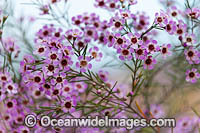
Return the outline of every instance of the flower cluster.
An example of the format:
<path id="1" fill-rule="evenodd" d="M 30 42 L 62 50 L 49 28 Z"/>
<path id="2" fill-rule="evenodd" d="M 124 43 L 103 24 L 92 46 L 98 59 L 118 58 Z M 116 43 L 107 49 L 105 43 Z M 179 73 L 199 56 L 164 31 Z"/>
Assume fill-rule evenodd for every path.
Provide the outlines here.
<path id="1" fill-rule="evenodd" d="M 2 34 L 0 30 L 0 39 L 2 46 L 0 53 L 2 57 L 0 72 L 0 102 L 4 108 L 3 111 L 8 113 L 0 113 L 4 126 L 0 124 L 0 132 L 54 132 L 70 132 L 66 129 L 62 129 L 59 127 L 53 127 L 43 128 L 38 121 L 34 129 L 28 128 L 24 125 L 24 119 L 27 114 L 33 114 L 38 116 L 47 115 L 57 118 L 84 118 L 89 115 L 102 117 L 107 116 L 115 118 L 127 118 L 130 116 L 134 118 L 143 118 L 147 119 L 164 117 L 168 114 L 160 104 L 147 103 L 147 106 L 141 108 L 135 99 L 142 87 L 148 87 L 150 84 L 144 84 L 146 71 L 149 73 L 163 60 L 157 57 L 161 57 L 166 60 L 172 55 L 177 54 L 176 51 L 180 51 L 183 61 L 186 65 L 184 71 L 187 82 L 195 83 L 199 81 L 200 77 L 199 67 L 200 61 L 200 53 L 197 35 L 194 29 L 199 22 L 200 10 L 194 7 L 192 8 L 188 5 L 187 11 L 182 11 L 173 5 L 173 1 L 168 1 L 169 8 L 166 11 L 162 10 L 155 14 L 155 18 L 150 26 L 150 19 L 145 12 L 141 12 L 131 13 L 130 6 L 134 5 L 138 2 L 134 0 L 95 0 L 95 7 L 100 7 L 112 12 L 114 15 L 108 20 L 103 20 L 95 13 L 84 13 L 71 18 L 72 26 L 66 29 L 58 27 L 55 24 L 45 25 L 39 29 L 34 38 L 34 47 L 30 54 L 24 55 L 20 62 L 19 74 L 15 69 L 15 62 L 22 50 L 15 39 L 2 37 Z M 115 82 L 109 78 L 109 74 L 106 70 L 101 70 L 97 73 L 93 72 L 95 68 L 95 64 L 104 61 L 104 55 L 103 47 L 114 51 L 113 57 L 116 55 L 119 61 L 129 68 L 131 72 L 132 85 L 123 84 Z M 184 118 L 179 121 L 175 132 L 191 132 L 195 131 L 199 120 L 187 118 Z M 162 43 L 155 37 L 159 33 L 155 30 L 160 30 L 176 38 L 179 43 L 175 46 L 169 42 Z M 52 0 L 46 5 L 40 5 L 41 15 L 52 14 L 52 6 L 62 1 L 60 0 Z M 83 128 L 77 128 L 77 132 L 104 132 L 104 129 L 98 128 L 93 129 Z M 126 128 L 111 128 L 109 132 L 127 132 Z M 0 22 L 2 28 L 7 18 L 5 16 Z M 137 128 L 130 131 L 133 132 L 140 132 L 142 128 Z M 147 98 L 149 94 L 144 95 L 144 103 L 149 101 Z M 185 19 L 191 21 L 191 25 L 185 22 Z M 151 128 L 157 132 L 157 128 Z M 134 102 L 135 101 L 136 106 L 132 106 Z"/>

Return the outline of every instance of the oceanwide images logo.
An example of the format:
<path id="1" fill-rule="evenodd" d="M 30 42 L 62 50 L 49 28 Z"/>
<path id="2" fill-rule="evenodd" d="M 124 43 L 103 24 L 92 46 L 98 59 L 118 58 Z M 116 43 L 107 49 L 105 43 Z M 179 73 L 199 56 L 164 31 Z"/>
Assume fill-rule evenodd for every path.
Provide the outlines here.
<path id="1" fill-rule="evenodd" d="M 48 116 L 42 116 L 40 120 L 41 126 L 46 127 L 88 127 L 114 127 L 125 128 L 129 130 L 138 127 L 150 127 L 148 126 L 155 127 L 175 127 L 175 119 L 151 119 L 148 123 L 146 119 L 121 118 L 110 118 L 107 116 L 106 116 L 103 118 L 101 118 L 97 116 L 93 118 L 90 116 L 89 116 L 86 118 L 75 118 L 57 119 L 52 119 Z M 25 119 L 25 124 L 29 127 L 33 127 L 37 124 L 33 121 L 36 121 L 36 117 L 33 115 L 27 115 Z"/>

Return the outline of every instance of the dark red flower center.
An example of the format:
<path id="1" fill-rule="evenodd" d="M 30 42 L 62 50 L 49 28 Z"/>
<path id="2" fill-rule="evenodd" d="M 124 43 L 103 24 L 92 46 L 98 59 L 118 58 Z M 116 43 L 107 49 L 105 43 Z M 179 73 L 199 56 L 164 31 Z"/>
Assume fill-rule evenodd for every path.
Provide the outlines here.
<path id="1" fill-rule="evenodd" d="M 10 119 L 10 118 L 7 114 L 4 118 L 5 121 L 6 119 L 6 121 Z"/>
<path id="2" fill-rule="evenodd" d="M 167 53 L 167 48 L 163 47 L 165 48 L 162 48 L 162 52 L 163 54 Z"/>
<path id="3" fill-rule="evenodd" d="M 50 45 L 54 47 L 56 46 L 56 43 L 55 42 L 51 42 Z"/>
<path id="4" fill-rule="evenodd" d="M 80 47 L 84 47 L 84 43 L 81 41 L 79 41 L 77 45 Z"/>
<path id="5" fill-rule="evenodd" d="M 170 14 L 174 17 L 177 16 L 177 12 L 173 11 L 175 12 L 173 12 Z"/>
<path id="6" fill-rule="evenodd" d="M 75 86 L 79 89 L 81 89 L 83 87 L 79 84 L 78 84 Z"/>
<path id="7" fill-rule="evenodd" d="M 193 57 L 194 56 L 194 52 L 193 51 L 189 51 L 188 54 L 189 57 Z"/>
<path id="8" fill-rule="evenodd" d="M 186 41 L 187 39 L 187 42 L 192 42 L 192 39 L 189 37 L 187 37 Z"/>
<path id="9" fill-rule="evenodd" d="M 49 33 L 46 29 L 43 33 L 44 36 L 47 36 Z"/>
<path id="10" fill-rule="evenodd" d="M 56 80 L 56 82 L 61 83 L 63 81 L 62 77 L 57 77 Z"/>
<path id="11" fill-rule="evenodd" d="M 104 79 L 105 77 L 105 75 L 101 74 L 100 73 L 100 77 Z"/>
<path id="12" fill-rule="evenodd" d="M 95 21 L 94 25 L 97 29 L 99 26 L 100 25 L 96 22 Z"/>
<path id="13" fill-rule="evenodd" d="M 182 34 L 183 32 L 183 30 L 182 29 L 178 29 L 177 32 L 177 34 Z"/>
<path id="14" fill-rule="evenodd" d="M 38 51 L 40 53 L 44 52 L 44 48 L 39 48 Z"/>
<path id="15" fill-rule="evenodd" d="M 68 65 L 68 61 L 65 59 L 64 58 L 61 62 L 62 67 L 63 66 L 67 66 Z"/>
<path id="16" fill-rule="evenodd" d="M 140 23 L 143 27 L 145 25 L 145 21 L 144 20 L 140 20 L 139 24 Z"/>
<path id="17" fill-rule="evenodd" d="M 121 23 L 117 21 L 118 22 L 114 22 L 116 23 L 114 24 L 116 28 L 119 28 L 121 25 Z"/>
<path id="18" fill-rule="evenodd" d="M 134 37 L 132 39 L 131 37 L 131 41 L 133 44 L 137 43 L 137 39 L 138 38 Z"/>
<path id="19" fill-rule="evenodd" d="M 49 57 L 53 60 L 55 60 L 57 57 L 57 55 L 55 54 L 53 54 Z"/>
<path id="20" fill-rule="evenodd" d="M 34 81 L 37 83 L 38 83 L 42 80 L 41 79 L 39 76 L 35 76 L 37 77 L 34 77 Z"/>
<path id="21" fill-rule="evenodd" d="M 84 67 L 88 65 L 86 64 L 88 64 L 86 60 L 82 60 L 80 63 L 80 65 Z"/>
<path id="22" fill-rule="evenodd" d="M 69 40 L 71 40 L 73 36 L 72 35 L 68 35 L 67 38 Z"/>
<path id="23" fill-rule="evenodd" d="M 7 105 L 8 108 L 12 108 L 13 107 L 13 103 L 12 102 L 8 102 Z"/>
<path id="24" fill-rule="evenodd" d="M 18 122 L 22 122 L 23 120 L 23 118 L 22 117 L 18 117 L 17 120 Z"/>
<path id="25" fill-rule="evenodd" d="M 8 87 L 9 90 L 13 90 L 13 88 L 10 84 Z"/>
<path id="26" fill-rule="evenodd" d="M 143 50 L 142 49 L 138 49 L 137 52 L 138 55 L 142 55 L 143 54 Z"/>
<path id="27" fill-rule="evenodd" d="M 99 38 L 100 42 L 104 42 L 104 36 L 100 36 Z"/>
<path id="28" fill-rule="evenodd" d="M 184 127 L 188 125 L 187 121 L 186 123 L 185 121 L 183 124 Z"/>
<path id="29" fill-rule="evenodd" d="M 121 45 L 122 43 L 123 45 L 123 39 L 122 38 L 118 38 L 117 41 L 117 43 Z"/>
<path id="30" fill-rule="evenodd" d="M 110 112 L 108 111 L 106 111 L 105 114 L 105 116 L 109 116 Z"/>
<path id="31" fill-rule="evenodd" d="M 49 89 L 50 89 L 50 85 L 48 84 L 44 84 L 44 88 Z"/>
<path id="32" fill-rule="evenodd" d="M 60 37 L 60 33 L 58 32 L 56 32 L 55 35 L 55 37 Z"/>
<path id="33" fill-rule="evenodd" d="M 105 5 L 104 1 L 101 1 L 97 4 L 100 6 L 104 6 Z"/>
<path id="34" fill-rule="evenodd" d="M 53 92 L 54 95 L 58 95 L 59 94 L 59 90 L 55 89 Z"/>
<path id="35" fill-rule="evenodd" d="M 48 68 L 49 71 L 54 71 L 54 66 L 53 65 L 49 65 Z"/>
<path id="36" fill-rule="evenodd" d="M 71 102 L 66 102 L 65 105 L 66 108 L 69 109 L 73 106 L 72 105 Z"/>
<path id="37" fill-rule="evenodd" d="M 123 49 L 125 50 L 122 50 L 122 54 L 126 56 L 127 54 L 128 56 L 129 52 L 127 49 Z"/>
<path id="38" fill-rule="evenodd" d="M 166 28 L 169 32 L 171 29 L 171 25 L 169 24 L 167 24 Z"/>
<path id="39" fill-rule="evenodd" d="M 145 62 L 145 64 L 150 65 L 152 63 L 152 59 L 146 59 Z"/>
<path id="40" fill-rule="evenodd" d="M 162 21 L 163 21 L 161 17 L 158 17 L 157 20 L 160 24 Z"/>
<path id="41" fill-rule="evenodd" d="M 69 87 L 65 87 L 64 90 L 66 92 L 67 92 L 71 89 Z"/>
<path id="42" fill-rule="evenodd" d="M 153 44 L 150 44 L 148 47 L 150 51 L 156 50 L 155 49 L 155 48 Z"/>
<path id="43" fill-rule="evenodd" d="M 114 37 L 110 35 L 108 38 L 110 42 L 111 42 L 113 38 Z"/>
<path id="44" fill-rule="evenodd" d="M 193 12 L 189 14 L 192 19 L 195 19 L 196 18 L 196 14 L 197 13 Z"/>
<path id="45" fill-rule="evenodd" d="M 29 132 L 25 129 L 21 132 L 23 133 L 27 133 Z"/>
<path id="46" fill-rule="evenodd" d="M 189 75 L 190 79 L 191 78 L 195 77 L 195 73 L 194 72 L 190 72 Z"/>
<path id="47" fill-rule="evenodd" d="M 7 79 L 4 75 L 3 77 L 2 75 L 1 80 L 6 81 Z"/>
<path id="48" fill-rule="evenodd" d="M 110 8 L 115 8 L 115 3 L 110 3 Z"/>
<path id="49" fill-rule="evenodd" d="M 78 25 L 82 22 L 80 20 L 76 20 L 75 23 L 77 25 Z"/>
<path id="50" fill-rule="evenodd" d="M 42 95 L 41 94 L 41 93 L 38 89 L 36 92 L 35 90 L 35 95 L 38 96 Z"/>
<path id="51" fill-rule="evenodd" d="M 94 33 L 90 30 L 88 30 L 87 33 L 87 35 L 92 36 L 93 34 Z"/>

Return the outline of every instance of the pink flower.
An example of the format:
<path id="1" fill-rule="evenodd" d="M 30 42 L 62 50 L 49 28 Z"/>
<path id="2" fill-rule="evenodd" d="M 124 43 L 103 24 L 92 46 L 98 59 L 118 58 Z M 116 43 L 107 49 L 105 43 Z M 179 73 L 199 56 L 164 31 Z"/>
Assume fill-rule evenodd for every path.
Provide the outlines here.
<path id="1" fill-rule="evenodd" d="M 76 67 L 80 69 L 81 72 L 86 72 L 87 69 L 91 69 L 92 68 L 92 64 L 88 62 L 92 61 L 91 60 L 91 58 L 87 56 L 86 57 L 82 56 L 79 56 L 78 59 L 80 61 L 76 62 Z"/>
<path id="2" fill-rule="evenodd" d="M 152 56 L 149 56 L 145 58 L 144 61 L 144 66 L 143 64 L 144 69 L 147 69 L 152 70 L 154 66 L 155 63 L 156 65 L 156 61 L 153 57 L 152 59 Z"/>
<path id="3" fill-rule="evenodd" d="M 140 34 L 139 33 L 131 34 L 133 33 L 128 33 L 128 36 L 130 41 L 129 42 L 131 46 L 131 47 L 135 49 L 135 48 L 139 48 L 138 47 L 137 43 L 139 42 Z"/>
<path id="4" fill-rule="evenodd" d="M 120 17 L 119 17 L 118 13 L 114 16 L 116 17 L 112 17 L 110 20 L 109 26 L 112 28 L 112 31 L 121 31 L 123 28 L 123 24 L 125 24 L 125 20 Z"/>
<path id="5" fill-rule="evenodd" d="M 76 82 L 73 84 L 74 88 L 74 89 L 80 93 L 84 93 L 87 88 L 88 87 L 86 83 L 82 82 Z M 74 80 L 76 81 L 77 80 L 81 80 L 81 78 L 77 78 L 77 79 Z"/>
<path id="6" fill-rule="evenodd" d="M 152 114 L 154 118 L 163 118 L 165 114 L 163 109 L 160 105 L 156 105 L 154 104 L 150 106 L 150 111 Z"/>
<path id="7" fill-rule="evenodd" d="M 195 34 L 192 34 L 186 33 L 182 40 L 184 44 L 184 46 L 193 46 L 196 42 L 195 38 Z"/>
<path id="8" fill-rule="evenodd" d="M 170 21 L 168 22 L 170 23 L 166 24 L 165 29 L 170 35 L 174 35 L 172 34 L 176 33 L 177 27 L 177 25 L 175 21 Z"/>
<path id="9" fill-rule="evenodd" d="M 188 8 L 185 13 L 186 13 L 186 15 L 192 19 L 198 19 L 200 15 L 200 9 L 198 8 L 191 8 L 193 9 Z"/>
<path id="10" fill-rule="evenodd" d="M 187 29 L 187 25 L 181 20 L 179 20 L 178 23 L 176 31 L 176 34 L 180 36 L 184 33 L 185 33 Z"/>
<path id="11" fill-rule="evenodd" d="M 155 23 L 160 25 L 161 27 L 165 27 L 168 22 L 168 20 L 169 16 L 162 10 L 161 9 L 160 13 L 156 13 L 155 16 L 156 17 L 154 21 L 155 21 Z"/>
<path id="12" fill-rule="evenodd" d="M 90 47 L 89 52 L 91 56 L 91 59 L 95 59 L 95 61 L 101 61 L 101 59 L 103 56 L 102 52 L 99 52 L 99 48 L 95 46 L 91 48 Z"/>
<path id="13" fill-rule="evenodd" d="M 108 75 L 110 74 L 106 71 L 100 70 L 98 73 L 98 74 L 101 79 L 101 80 L 106 81 L 108 80 Z"/>
<path id="14" fill-rule="evenodd" d="M 125 59 L 130 60 L 133 58 L 132 55 L 133 51 L 134 53 L 134 49 L 130 47 L 129 49 L 127 46 L 123 48 L 118 48 L 117 51 L 117 53 L 121 54 L 119 56 L 119 58 L 122 60 L 127 60 Z"/>
<path id="15" fill-rule="evenodd" d="M 77 105 L 76 101 L 76 97 L 65 97 L 67 98 L 63 101 L 62 102 L 61 107 L 62 105 L 62 111 L 66 113 L 69 112 L 69 113 L 73 113 L 75 110 L 75 106 Z"/>
<path id="16" fill-rule="evenodd" d="M 145 45 L 146 45 L 148 53 L 152 54 L 160 50 L 160 48 L 157 44 L 157 41 L 155 40 L 147 40 Z"/>
<path id="17" fill-rule="evenodd" d="M 197 50 L 193 48 L 195 47 L 189 47 L 189 49 L 184 51 L 184 53 L 186 57 L 186 59 L 189 63 L 190 64 L 199 64 L 200 62 L 200 52 Z"/>
<path id="18" fill-rule="evenodd" d="M 196 71 L 198 70 L 194 68 L 190 70 L 187 70 L 186 73 L 186 80 L 187 82 L 196 83 L 197 81 L 200 77 L 200 74 Z"/>
<path id="19" fill-rule="evenodd" d="M 133 25 L 136 30 L 141 31 L 146 30 L 148 28 L 149 24 L 149 16 L 147 16 L 145 12 L 138 12 L 137 11 L 136 16 L 132 16 L 133 20 Z"/>
<path id="20" fill-rule="evenodd" d="M 137 60 L 138 59 L 143 60 L 147 55 L 148 54 L 146 48 L 143 46 L 140 47 L 135 50 L 135 55 Z"/>
<path id="21" fill-rule="evenodd" d="M 174 131 L 178 133 L 181 132 L 182 133 L 186 133 L 193 132 L 198 123 L 194 120 L 195 119 L 187 116 L 184 116 L 178 120 L 176 126 L 175 130 Z"/>
<path id="22" fill-rule="evenodd" d="M 171 48 L 171 44 L 163 44 L 160 51 L 162 55 L 163 58 L 166 59 L 166 57 L 172 55 L 172 53 L 169 49 Z"/>

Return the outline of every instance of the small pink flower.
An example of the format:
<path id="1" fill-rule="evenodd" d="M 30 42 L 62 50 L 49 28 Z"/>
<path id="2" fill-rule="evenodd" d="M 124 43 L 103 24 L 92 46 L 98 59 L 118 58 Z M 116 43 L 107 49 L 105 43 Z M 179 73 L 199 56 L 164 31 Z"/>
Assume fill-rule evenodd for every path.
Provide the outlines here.
<path id="1" fill-rule="evenodd" d="M 116 17 L 111 18 L 110 21 L 109 26 L 113 27 L 112 28 L 112 31 L 121 31 L 123 28 L 124 23 L 125 25 L 125 20 L 120 17 L 119 17 L 118 13 L 114 16 Z"/>
<path id="2" fill-rule="evenodd" d="M 168 45 L 164 44 L 163 44 L 160 50 L 161 53 L 163 58 L 166 59 L 166 57 L 172 55 L 172 53 L 169 49 L 171 48 L 171 44 L 166 44 Z"/>
<path id="3" fill-rule="evenodd" d="M 91 56 L 91 59 L 95 59 L 95 61 L 101 61 L 101 59 L 103 56 L 102 52 L 99 52 L 99 48 L 95 46 L 91 48 L 90 47 L 89 52 Z"/>
<path id="4" fill-rule="evenodd" d="M 92 64 L 88 62 L 92 61 L 91 60 L 91 58 L 87 56 L 86 57 L 80 56 L 79 55 L 78 60 L 80 61 L 76 62 L 76 67 L 80 69 L 81 72 L 86 72 L 87 69 L 91 69 L 92 68 Z"/>
<path id="5" fill-rule="evenodd" d="M 200 52 L 197 50 L 193 48 L 195 47 L 189 47 L 189 49 L 184 51 L 184 53 L 186 57 L 186 59 L 189 63 L 190 64 L 199 64 L 200 62 Z"/>
<path id="6" fill-rule="evenodd" d="M 106 71 L 100 70 L 98 73 L 98 74 L 101 79 L 101 80 L 106 81 L 108 80 L 108 75 L 110 74 Z"/>
<path id="7" fill-rule="evenodd" d="M 142 47 L 136 49 L 135 52 L 136 59 L 138 59 L 143 60 L 147 55 L 147 51 L 145 47 L 144 46 L 140 46 Z"/>
<path id="8" fill-rule="evenodd" d="M 69 113 L 73 113 L 75 110 L 75 106 L 77 105 L 76 101 L 76 97 L 68 97 L 62 102 L 61 107 L 62 105 L 62 111 L 66 113 L 69 112 Z"/>
<path id="9" fill-rule="evenodd" d="M 132 48 L 138 48 L 138 45 L 137 44 L 139 41 L 140 34 L 136 33 L 135 34 L 129 33 L 128 32 L 129 41 L 130 39 L 130 44 Z"/>
<path id="10" fill-rule="evenodd" d="M 154 104 L 150 106 L 150 111 L 152 114 L 154 118 L 163 118 L 165 114 L 163 109 L 160 105 L 156 105 Z"/>
<path id="11" fill-rule="evenodd" d="M 198 8 L 194 8 L 190 9 L 188 8 L 185 13 L 186 13 L 186 15 L 192 19 L 198 19 L 200 15 L 200 9 Z"/>
<path id="12" fill-rule="evenodd" d="M 192 46 L 196 43 L 195 36 L 196 35 L 192 34 L 186 33 L 182 40 L 185 46 Z"/>
<path id="13" fill-rule="evenodd" d="M 166 24 L 165 29 L 170 35 L 174 35 L 172 34 L 176 33 L 177 27 L 177 25 L 175 21 L 170 21 L 168 22 L 170 23 Z"/>
<path id="14" fill-rule="evenodd" d="M 180 36 L 185 33 L 187 29 L 187 25 L 181 20 L 179 20 L 176 31 L 176 34 Z"/>
<path id="15" fill-rule="evenodd" d="M 157 41 L 155 40 L 147 40 L 145 45 L 146 45 L 148 53 L 151 53 L 152 54 L 160 50 L 160 48 L 157 44 Z"/>
<path id="16" fill-rule="evenodd" d="M 143 64 L 144 69 L 147 69 L 152 70 L 154 66 L 155 63 L 156 65 L 156 61 L 153 57 L 152 59 L 152 56 L 149 56 L 145 58 L 144 61 L 144 66 Z"/>
<path id="17" fill-rule="evenodd" d="M 73 84 L 75 90 L 79 92 L 80 93 L 84 93 L 87 88 L 88 87 L 86 83 L 82 82 L 76 82 Z M 75 82 L 76 80 L 80 80 L 82 79 L 79 78 L 75 79 Z"/>
<path id="18" fill-rule="evenodd" d="M 190 70 L 187 70 L 186 73 L 186 80 L 187 82 L 196 83 L 197 81 L 200 77 L 200 74 L 196 71 L 198 70 L 194 68 Z"/>
<path id="19" fill-rule="evenodd" d="M 121 54 L 119 56 L 119 58 L 122 60 L 127 60 L 125 59 L 130 60 L 133 58 L 132 55 L 133 51 L 134 53 L 134 49 L 130 47 L 131 48 L 124 47 L 126 48 L 119 48 L 117 49 L 117 53 Z"/>
<path id="20" fill-rule="evenodd" d="M 155 23 L 160 25 L 162 27 L 166 26 L 166 25 L 168 22 L 168 18 L 169 18 L 168 14 L 166 14 L 162 9 L 160 12 L 155 14 L 156 17 L 154 21 L 155 21 Z"/>
<path id="21" fill-rule="evenodd" d="M 135 14 L 137 15 L 132 17 L 134 21 L 133 20 L 133 25 L 136 30 L 141 31 L 146 30 L 148 28 L 149 24 L 149 16 L 147 16 L 145 12 L 138 12 Z"/>

